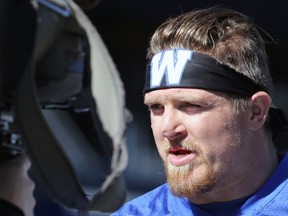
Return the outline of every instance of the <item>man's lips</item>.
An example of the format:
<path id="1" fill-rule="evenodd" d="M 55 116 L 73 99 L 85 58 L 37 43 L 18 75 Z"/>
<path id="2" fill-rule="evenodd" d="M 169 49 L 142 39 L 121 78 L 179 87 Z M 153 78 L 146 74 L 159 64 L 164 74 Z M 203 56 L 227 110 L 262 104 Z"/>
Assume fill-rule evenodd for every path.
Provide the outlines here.
<path id="1" fill-rule="evenodd" d="M 174 148 L 170 148 L 168 152 L 168 159 L 172 165 L 177 166 L 181 166 L 191 162 L 196 156 L 196 152 L 182 147 L 172 147 Z"/>

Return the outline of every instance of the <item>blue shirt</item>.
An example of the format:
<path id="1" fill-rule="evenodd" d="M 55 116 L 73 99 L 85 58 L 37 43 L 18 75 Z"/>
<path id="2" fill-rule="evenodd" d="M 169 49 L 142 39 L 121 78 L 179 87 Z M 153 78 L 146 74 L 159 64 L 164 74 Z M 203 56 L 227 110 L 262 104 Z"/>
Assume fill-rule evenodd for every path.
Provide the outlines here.
<path id="1" fill-rule="evenodd" d="M 227 215 L 234 216 L 240 215 L 253 216 L 255 215 L 260 216 L 283 216 L 288 215 L 288 155 L 286 154 L 281 161 L 277 168 L 272 175 L 263 186 L 245 201 L 241 203 L 239 207 L 236 208 L 234 212 Z M 155 216 L 162 216 L 166 215 L 175 216 L 213 216 L 213 214 L 206 213 L 204 208 L 202 208 L 191 203 L 186 199 L 177 197 L 172 194 L 167 184 L 163 184 L 155 189 L 128 202 L 120 209 L 112 214 L 112 216 Z"/>

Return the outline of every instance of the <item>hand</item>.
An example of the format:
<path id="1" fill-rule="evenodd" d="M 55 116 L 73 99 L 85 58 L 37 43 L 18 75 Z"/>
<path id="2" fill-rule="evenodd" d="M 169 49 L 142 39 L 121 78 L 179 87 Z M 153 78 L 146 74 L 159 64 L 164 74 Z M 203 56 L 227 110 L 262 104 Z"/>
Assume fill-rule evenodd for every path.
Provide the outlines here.
<path id="1" fill-rule="evenodd" d="M 28 171 L 31 166 L 31 163 L 27 156 L 28 155 L 21 155 L 11 159 L 5 160 L 0 162 L 0 198 L 7 201 L 21 209 L 26 216 L 32 216 L 34 215 L 33 211 L 36 203 L 33 193 L 35 186 L 34 182 L 29 178 Z"/>

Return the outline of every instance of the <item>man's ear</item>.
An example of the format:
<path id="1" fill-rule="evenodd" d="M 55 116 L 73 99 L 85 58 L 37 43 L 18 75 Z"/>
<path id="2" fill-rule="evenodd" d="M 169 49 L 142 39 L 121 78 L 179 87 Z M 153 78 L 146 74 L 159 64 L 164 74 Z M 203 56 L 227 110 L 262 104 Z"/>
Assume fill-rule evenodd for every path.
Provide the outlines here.
<path id="1" fill-rule="evenodd" d="M 250 125 L 250 129 L 252 130 L 256 130 L 260 128 L 264 124 L 268 114 L 269 108 L 271 103 L 271 99 L 270 95 L 263 91 L 260 91 L 256 93 L 251 97 L 251 108 Z"/>

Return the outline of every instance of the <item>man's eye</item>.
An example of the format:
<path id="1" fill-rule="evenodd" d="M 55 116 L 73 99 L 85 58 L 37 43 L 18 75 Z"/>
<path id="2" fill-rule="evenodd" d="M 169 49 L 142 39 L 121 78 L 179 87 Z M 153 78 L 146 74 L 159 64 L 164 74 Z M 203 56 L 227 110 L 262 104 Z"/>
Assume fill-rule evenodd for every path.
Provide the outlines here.
<path id="1" fill-rule="evenodd" d="M 162 110 L 164 109 L 162 105 L 158 104 L 153 104 L 149 106 L 148 105 L 150 112 L 151 112 L 155 114 L 159 114 L 164 111 Z"/>
<path id="2" fill-rule="evenodd" d="M 161 108 L 161 105 L 159 104 L 152 104 L 154 105 L 150 105 L 149 108 L 151 110 L 156 110 Z"/>
<path id="3" fill-rule="evenodd" d="M 188 112 L 192 112 L 201 111 L 204 107 L 198 104 L 190 103 L 184 103 L 180 105 L 180 109 Z"/>

